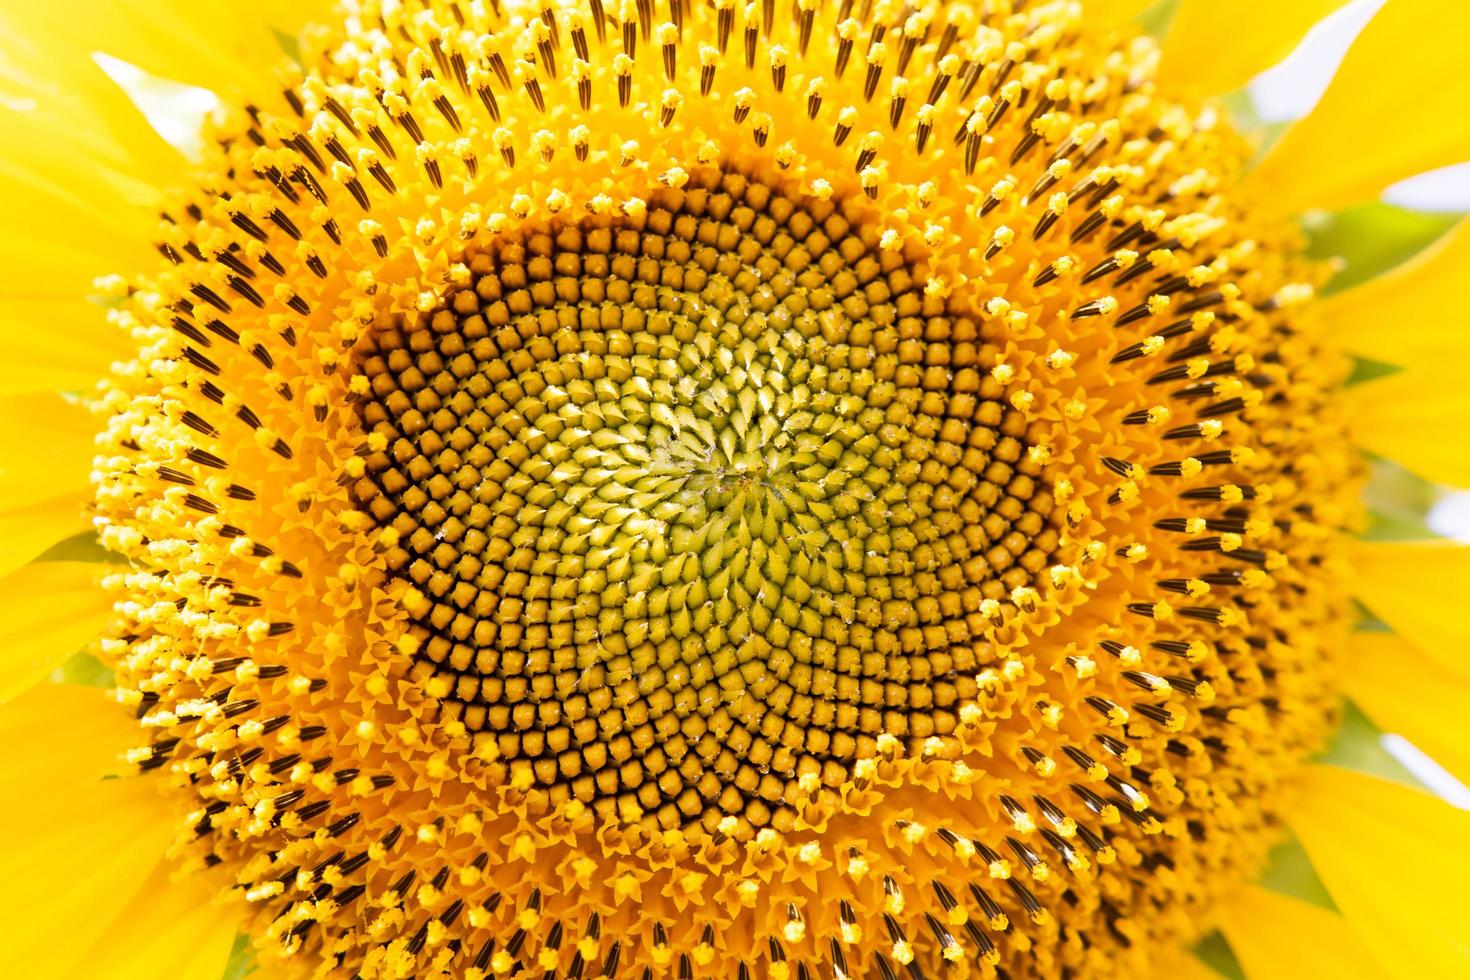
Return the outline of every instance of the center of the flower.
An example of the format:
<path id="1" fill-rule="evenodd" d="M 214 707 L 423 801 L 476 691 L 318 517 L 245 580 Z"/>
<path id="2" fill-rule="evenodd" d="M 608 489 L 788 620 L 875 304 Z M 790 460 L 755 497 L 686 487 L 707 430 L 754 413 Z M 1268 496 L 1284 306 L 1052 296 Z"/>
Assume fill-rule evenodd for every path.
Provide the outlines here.
<path id="1" fill-rule="evenodd" d="M 413 609 L 422 684 L 481 740 L 493 739 L 507 778 L 616 811 L 654 812 L 664 826 L 741 815 L 755 828 L 773 823 L 802 780 L 836 788 L 881 732 L 915 741 L 952 732 L 959 706 L 975 694 L 977 616 L 1043 570 L 1057 541 L 1018 413 L 980 390 L 978 326 L 925 294 L 899 253 L 877 248 L 877 234 L 838 202 L 802 197 L 738 173 L 709 168 L 680 190 L 659 190 L 636 215 L 557 221 L 505 235 L 471 259 L 472 281 L 446 295 L 440 310 L 380 331 L 360 364 L 374 393 L 360 411 L 371 449 L 357 493 L 361 506 L 398 534 L 388 567 L 417 587 Z"/>

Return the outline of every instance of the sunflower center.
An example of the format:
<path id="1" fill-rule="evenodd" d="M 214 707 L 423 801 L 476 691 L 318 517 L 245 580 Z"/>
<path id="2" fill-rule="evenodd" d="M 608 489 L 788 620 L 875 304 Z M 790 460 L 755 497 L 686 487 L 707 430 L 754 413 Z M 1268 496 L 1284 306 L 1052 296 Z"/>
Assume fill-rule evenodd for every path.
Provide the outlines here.
<path id="1" fill-rule="evenodd" d="M 881 732 L 916 739 L 952 733 L 959 704 L 974 696 L 977 655 L 965 617 L 1032 580 L 1056 545 L 1050 501 L 1024 448 L 1025 421 L 1004 402 L 982 397 L 976 371 L 978 326 L 927 299 L 901 256 L 874 247 L 874 231 L 836 201 L 814 199 L 729 169 L 707 168 L 682 190 L 659 190 L 638 215 L 552 222 L 501 237 L 469 262 L 474 277 L 428 316 L 377 333 L 360 361 L 373 393 L 360 409 L 373 448 L 357 499 L 396 539 L 387 566 L 414 584 L 420 682 L 481 739 L 493 739 L 510 772 L 549 788 L 552 797 L 656 811 L 664 825 L 734 814 L 767 826 L 805 775 L 836 788 Z"/>

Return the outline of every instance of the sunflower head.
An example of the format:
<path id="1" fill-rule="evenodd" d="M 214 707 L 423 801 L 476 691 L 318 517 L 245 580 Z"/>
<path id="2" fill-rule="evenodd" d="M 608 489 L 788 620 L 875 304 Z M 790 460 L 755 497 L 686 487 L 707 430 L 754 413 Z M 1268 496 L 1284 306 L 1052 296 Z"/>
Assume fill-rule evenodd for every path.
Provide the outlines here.
<path id="1" fill-rule="evenodd" d="M 106 422 L 95 504 L 103 541 L 130 562 L 113 580 L 121 620 L 104 650 L 145 733 L 131 761 L 172 784 L 180 855 L 249 908 L 259 951 L 280 967 L 329 976 L 922 976 L 948 963 L 968 976 L 1146 973 L 1156 949 L 1195 934 L 1197 913 L 1260 860 L 1273 837 L 1278 785 L 1331 729 L 1332 658 L 1348 621 L 1340 558 L 1359 479 L 1335 401 L 1348 361 L 1324 346 L 1296 233 L 1235 185 L 1247 148 L 1215 109 L 1170 101 L 1153 83 L 1154 44 L 1108 30 L 1076 3 L 591 3 L 362 3 L 312 34 L 272 104 L 247 105 L 220 126 L 202 177 L 162 215 L 157 275 L 117 286 L 115 313 L 137 348 L 98 401 Z"/>

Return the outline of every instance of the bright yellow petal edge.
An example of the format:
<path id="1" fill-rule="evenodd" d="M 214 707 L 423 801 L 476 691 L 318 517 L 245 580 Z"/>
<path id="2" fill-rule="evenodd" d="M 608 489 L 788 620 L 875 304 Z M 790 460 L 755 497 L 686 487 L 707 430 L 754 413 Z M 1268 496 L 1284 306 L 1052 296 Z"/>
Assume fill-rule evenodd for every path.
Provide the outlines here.
<path id="1" fill-rule="evenodd" d="M 1406 542 L 1359 542 L 1352 557 L 1357 583 L 1357 594 L 1369 611 L 1422 653 L 1456 675 L 1463 677 L 1467 668 L 1462 653 L 1470 630 L 1457 612 L 1457 597 L 1470 571 L 1470 547 L 1441 540 Z"/>
<path id="2" fill-rule="evenodd" d="M 1470 7 L 1452 0 L 1391 0 L 1372 18 L 1349 51 L 1322 100 L 1307 117 L 1294 124 L 1250 177 L 1247 184 L 1275 206 L 1291 212 L 1314 208 L 1338 208 L 1372 198 L 1387 185 L 1422 172 L 1470 159 L 1470 133 L 1458 110 L 1464 87 L 1462 57 L 1444 37 L 1464 37 L 1470 29 Z"/>
<path id="3" fill-rule="evenodd" d="M 1470 686 L 1463 670 L 1457 670 L 1425 654 L 1399 636 L 1386 632 L 1360 632 L 1354 636 L 1344 672 L 1344 691 L 1383 731 L 1401 734 L 1462 781 L 1470 780 L 1470 748 L 1462 736 L 1463 720 L 1470 707 Z"/>
<path id="4" fill-rule="evenodd" d="M 1184 0 L 1175 14 L 1164 42 L 1164 55 L 1160 69 L 1160 83 L 1172 89 L 1193 90 L 1215 95 L 1235 90 L 1286 55 L 1311 25 L 1342 5 L 1342 0 L 1323 0 L 1283 3 L 1270 0 L 1253 0 L 1225 4 Z"/>
<path id="5" fill-rule="evenodd" d="M 1453 291 L 1470 276 L 1470 224 L 1462 221 L 1420 255 L 1380 277 L 1330 298 L 1324 312 L 1340 335 L 1343 345 L 1357 354 L 1397 366 L 1401 370 L 1350 388 L 1348 406 L 1355 440 L 1367 450 L 1400 463 L 1428 479 L 1454 486 L 1470 486 L 1470 466 L 1462 447 L 1463 422 L 1470 371 L 1462 355 L 1467 316 Z"/>
<path id="6" fill-rule="evenodd" d="M 42 681 L 113 620 L 112 598 L 100 587 L 108 566 L 79 562 L 45 562 L 18 569 L 0 580 L 0 614 L 4 614 L 0 635 L 6 653 L 0 663 L 0 701 L 6 700 Z"/>
<path id="7" fill-rule="evenodd" d="M 1221 910 L 1221 928 L 1250 980 L 1280 980 L 1305 976 L 1327 976 L 1367 980 L 1384 976 L 1346 921 L 1332 911 L 1252 885 L 1224 904 Z"/>
<path id="8" fill-rule="evenodd" d="M 1445 362 L 1455 357 L 1470 319 L 1459 300 L 1457 288 L 1470 273 L 1470 220 L 1463 220 L 1413 259 L 1369 281 L 1324 300 L 1324 311 L 1342 345 L 1362 356 L 1398 365 L 1417 374 L 1421 384 L 1445 368 Z"/>
<path id="9" fill-rule="evenodd" d="M 1344 917 L 1354 928 L 1358 943 L 1372 951 L 1383 974 L 1395 977 L 1453 976 L 1460 973 L 1470 941 L 1470 925 L 1457 907 L 1454 884 L 1466 873 L 1467 855 L 1462 842 L 1470 824 L 1470 814 L 1424 792 L 1362 774 L 1326 766 L 1316 766 L 1309 769 L 1286 816 Z M 1382 841 L 1402 856 L 1396 860 L 1370 858 L 1364 851 Z M 1437 872 L 1428 874 L 1421 859 L 1433 854 Z"/>
<path id="10" fill-rule="evenodd" d="M 137 962 L 140 964 L 140 971 L 144 969 L 143 965 L 147 962 L 151 962 L 150 959 L 141 959 Z M 218 949 L 218 943 L 210 943 L 210 948 L 214 949 Z M 187 908 L 187 904 L 179 905 L 178 909 Z M 207 970 L 206 973 L 200 973 L 200 976 L 207 976 Z M 1270 974 L 1263 973 L 1261 976 L 1270 976 Z M 144 976 L 141 972 L 138 976 Z M 1278 907 L 1276 911 L 1281 911 Z M 228 948 L 228 943 L 226 943 L 226 948 Z M 188 973 L 186 969 L 184 973 Z M 29 545 L 25 546 L 29 548 Z M 1255 977 L 1255 974 L 1251 975 Z"/>
<path id="11" fill-rule="evenodd" d="M 159 819 L 157 788 L 135 778 L 114 778 L 123 768 L 122 753 L 136 742 L 136 728 L 125 714 L 117 712 L 102 690 L 42 683 L 0 707 L 0 734 L 7 748 L 0 762 L 0 802 L 7 844 L 5 862 L 7 873 L 45 886 L 7 890 L 0 906 L 13 937 L 27 937 L 11 954 L 13 968 L 24 975 L 49 978 L 78 977 L 137 978 L 167 976 L 187 980 L 218 980 L 236 934 L 233 917 L 213 902 L 218 884 L 203 876 L 183 878 L 164 853 L 172 833 Z M 38 732 L 47 732 L 45 753 L 17 748 L 32 744 Z"/>

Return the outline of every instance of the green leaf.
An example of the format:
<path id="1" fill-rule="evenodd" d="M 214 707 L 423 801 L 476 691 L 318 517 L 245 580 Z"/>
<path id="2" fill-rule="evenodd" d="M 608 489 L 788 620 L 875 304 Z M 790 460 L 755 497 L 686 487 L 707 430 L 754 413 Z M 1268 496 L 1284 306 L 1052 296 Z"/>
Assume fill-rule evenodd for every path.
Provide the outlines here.
<path id="1" fill-rule="evenodd" d="M 1400 264 L 1415 255 L 1450 229 L 1463 216 L 1458 213 L 1432 213 L 1415 211 L 1379 202 L 1373 202 L 1337 212 L 1307 215 L 1302 222 L 1309 237 L 1307 255 L 1311 258 L 1341 262 L 1340 269 L 1323 290 L 1324 295 L 1338 292 L 1365 281 Z"/>
<path id="2" fill-rule="evenodd" d="M 255 954 L 249 935 L 242 932 L 237 934 L 232 950 L 223 975 L 222 980 L 242 980 L 257 970 L 257 964 Z"/>
<path id="3" fill-rule="evenodd" d="M 1254 148 L 1254 152 L 1245 169 L 1250 169 L 1257 165 L 1291 125 L 1291 121 L 1266 121 L 1259 115 L 1253 98 L 1247 89 L 1239 89 L 1221 97 L 1221 102 L 1237 130 L 1246 137 Z"/>
<path id="4" fill-rule="evenodd" d="M 1181 0 L 1160 0 L 1136 16 L 1137 24 L 1142 32 L 1161 39 L 1167 32 L 1178 9 Z"/>
<path id="5" fill-rule="evenodd" d="M 1353 356 L 1354 365 L 1352 371 L 1345 383 L 1350 386 L 1389 376 L 1402 370 L 1400 366 L 1394 364 L 1361 357 Z"/>
<path id="6" fill-rule="evenodd" d="M 1336 911 L 1337 907 L 1316 872 L 1305 850 L 1294 835 L 1274 848 L 1268 859 L 1268 865 L 1259 880 L 1260 884 L 1271 890 Z"/>
<path id="7" fill-rule="evenodd" d="M 1422 790 L 1429 789 L 1381 745 L 1382 731 L 1351 701 L 1344 700 L 1342 710 L 1342 722 L 1335 741 L 1320 758 L 1321 762 L 1370 774 Z"/>
<path id="8" fill-rule="evenodd" d="M 1225 938 L 1218 930 L 1209 934 L 1197 944 L 1194 950 L 1195 955 L 1210 968 L 1228 980 L 1247 980 L 1244 971 Z"/>
<path id="9" fill-rule="evenodd" d="M 114 672 L 91 653 L 81 652 L 74 655 L 64 664 L 54 672 L 52 679 L 59 683 L 82 686 L 112 687 L 115 681 Z"/>
<path id="10" fill-rule="evenodd" d="M 1372 522 L 1362 536 L 1371 540 L 1421 540 L 1437 536 L 1426 524 L 1428 514 L 1441 492 L 1432 484 L 1403 467 L 1388 460 L 1374 459 L 1371 478 L 1364 489 L 1363 500 L 1369 510 Z"/>
<path id="11" fill-rule="evenodd" d="M 119 561 L 118 556 L 107 550 L 100 542 L 95 532 L 85 531 L 56 543 L 34 560 L 39 561 L 83 561 L 98 562 Z"/>
<path id="12" fill-rule="evenodd" d="M 302 61 L 300 42 L 296 36 L 272 28 L 272 32 L 281 48 L 287 57 L 298 64 Z"/>

